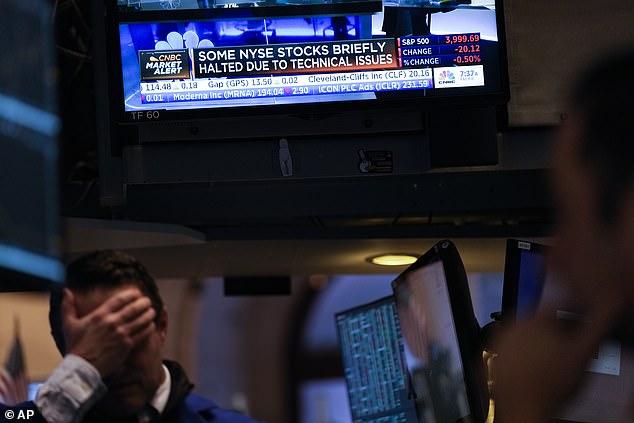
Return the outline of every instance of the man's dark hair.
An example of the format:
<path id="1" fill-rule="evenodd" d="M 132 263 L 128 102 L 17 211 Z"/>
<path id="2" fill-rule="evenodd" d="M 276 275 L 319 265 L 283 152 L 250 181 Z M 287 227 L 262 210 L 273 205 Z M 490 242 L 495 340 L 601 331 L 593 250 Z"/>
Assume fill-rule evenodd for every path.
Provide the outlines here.
<path id="1" fill-rule="evenodd" d="M 599 199 L 598 212 L 606 224 L 614 223 L 619 218 L 618 211 L 628 191 L 634 183 L 634 50 L 627 49 L 600 62 L 588 70 L 573 88 L 571 97 L 573 110 L 580 112 L 583 126 L 580 153 L 583 160 L 595 173 L 597 178 Z"/>
<path id="2" fill-rule="evenodd" d="M 111 289 L 129 285 L 138 287 L 141 292 L 149 298 L 156 313 L 157 323 L 160 318 L 164 305 L 155 281 L 142 263 L 132 256 L 119 251 L 109 250 L 99 250 L 81 257 L 70 263 L 67 268 L 65 287 L 70 289 L 74 293 L 86 293 L 98 289 Z M 62 289 L 58 288 L 51 292 L 49 319 L 51 326 L 51 332 L 58 348 L 64 356 L 66 349 L 62 331 L 61 312 Z"/>

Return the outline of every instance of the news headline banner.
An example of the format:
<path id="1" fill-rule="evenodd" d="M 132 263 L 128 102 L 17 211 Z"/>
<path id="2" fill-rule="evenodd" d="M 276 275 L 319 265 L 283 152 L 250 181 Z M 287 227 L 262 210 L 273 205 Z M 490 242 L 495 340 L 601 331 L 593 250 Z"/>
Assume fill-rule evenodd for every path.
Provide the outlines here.
<path id="1" fill-rule="evenodd" d="M 242 76 L 240 75 L 299 73 L 340 71 L 344 68 L 351 71 L 394 68 L 398 66 L 395 54 L 395 43 L 393 39 L 377 39 L 373 40 L 361 40 L 297 44 L 289 44 L 270 46 L 253 46 L 200 49 L 194 51 L 193 58 L 194 77 Z"/>
<path id="2" fill-rule="evenodd" d="M 395 43 L 394 39 L 373 39 L 312 43 L 204 48 L 192 50 L 192 69 L 194 78 L 225 77 L 263 74 L 306 73 L 340 71 L 344 68 L 349 71 L 383 69 L 393 69 L 398 67 Z M 184 73 L 189 71 L 189 63 L 184 54 L 187 50 L 169 52 L 139 51 L 142 80 L 173 79 L 190 77 Z"/>

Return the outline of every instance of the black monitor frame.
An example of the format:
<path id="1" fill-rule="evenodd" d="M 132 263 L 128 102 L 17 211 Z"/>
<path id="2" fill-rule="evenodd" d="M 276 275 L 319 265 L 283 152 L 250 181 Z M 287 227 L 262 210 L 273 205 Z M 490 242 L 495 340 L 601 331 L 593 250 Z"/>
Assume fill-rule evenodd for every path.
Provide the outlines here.
<path id="1" fill-rule="evenodd" d="M 96 96 L 101 109 L 98 113 L 106 112 L 114 125 L 141 125 L 145 123 L 193 121 L 215 118 L 242 118 L 246 116 L 318 115 L 367 110 L 391 110 L 395 112 L 417 110 L 428 110 L 433 107 L 504 105 L 509 97 L 509 90 L 503 0 L 493 0 L 495 4 L 498 45 L 497 52 L 498 64 L 495 72 L 500 86 L 494 90 L 488 87 L 454 88 L 437 96 L 425 96 L 407 91 L 388 93 L 380 100 L 330 101 L 326 102 L 282 104 L 261 106 L 204 108 L 198 109 L 163 111 L 148 118 L 124 111 L 123 84 L 118 23 L 122 19 L 130 16 L 130 12 L 120 12 L 115 0 L 108 0 L 94 4 L 94 59 L 98 92 Z M 187 19 L 206 19 L 249 18 L 324 15 L 328 16 L 366 14 L 380 7 L 380 1 L 369 0 L 347 3 L 327 3 L 315 5 L 226 9 L 147 11 L 134 12 L 138 21 L 167 21 Z"/>
<path id="2" fill-rule="evenodd" d="M 506 250 L 504 271 L 501 318 L 503 325 L 512 325 L 516 323 L 517 319 L 517 309 L 521 266 L 521 257 L 523 252 L 535 253 L 544 255 L 550 250 L 548 246 L 533 242 L 514 239 L 508 239 L 506 245 Z"/>
<path id="3" fill-rule="evenodd" d="M 485 364 L 483 358 L 483 348 L 480 335 L 481 330 L 474 313 L 465 269 L 457 249 L 450 240 L 442 240 L 436 244 L 396 278 L 392 283 L 395 295 L 401 285 L 405 284 L 409 273 L 438 262 L 442 263 L 445 275 L 451 310 L 460 351 L 465 385 L 471 414 L 459 420 L 459 422 L 472 422 L 481 423 L 485 421 L 488 413 L 489 403 Z M 397 301 L 398 308 L 398 295 L 396 295 Z"/>

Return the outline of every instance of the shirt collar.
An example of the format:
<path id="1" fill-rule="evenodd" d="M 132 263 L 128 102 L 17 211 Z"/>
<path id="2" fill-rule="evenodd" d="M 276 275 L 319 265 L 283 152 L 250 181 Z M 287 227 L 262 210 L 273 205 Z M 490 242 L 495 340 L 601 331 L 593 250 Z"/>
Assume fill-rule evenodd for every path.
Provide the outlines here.
<path id="1" fill-rule="evenodd" d="M 167 404 L 171 389 L 171 378 L 170 373 L 164 363 L 162 366 L 165 374 L 165 378 L 155 393 L 154 396 L 150 402 L 150 405 L 158 411 L 159 415 L 163 413 Z"/>

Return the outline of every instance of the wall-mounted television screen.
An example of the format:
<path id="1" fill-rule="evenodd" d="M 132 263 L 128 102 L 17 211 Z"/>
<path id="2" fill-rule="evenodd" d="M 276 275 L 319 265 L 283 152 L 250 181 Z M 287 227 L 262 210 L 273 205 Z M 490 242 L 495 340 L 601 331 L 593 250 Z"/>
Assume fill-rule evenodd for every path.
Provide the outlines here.
<path id="1" fill-rule="evenodd" d="M 304 110 L 348 110 L 352 107 L 402 107 L 411 100 L 421 107 L 449 98 L 470 103 L 475 99 L 498 103 L 505 100 L 508 92 L 501 0 L 150 0 L 110 0 L 106 7 L 106 39 L 112 111 L 120 116 L 119 121 L 148 121 L 243 113 L 246 107 L 253 112 L 274 113 Z"/>

